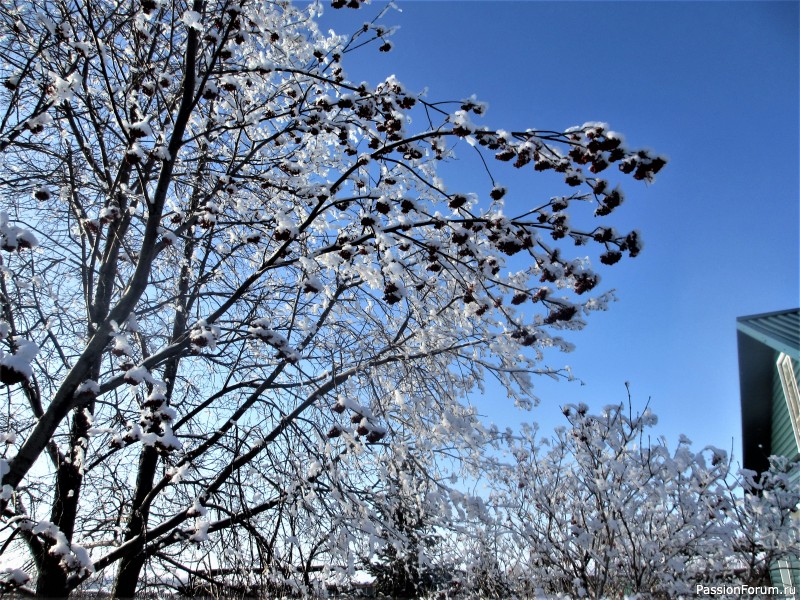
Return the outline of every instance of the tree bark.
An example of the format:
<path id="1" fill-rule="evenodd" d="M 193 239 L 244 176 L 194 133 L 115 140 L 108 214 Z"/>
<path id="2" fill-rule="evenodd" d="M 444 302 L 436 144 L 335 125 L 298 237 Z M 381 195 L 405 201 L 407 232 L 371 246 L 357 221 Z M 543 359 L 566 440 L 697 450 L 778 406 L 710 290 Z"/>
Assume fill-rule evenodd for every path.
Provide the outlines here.
<path id="1" fill-rule="evenodd" d="M 122 559 L 112 589 L 112 598 L 134 598 L 141 571 L 147 558 L 144 551 L 149 515 L 149 506 L 143 505 L 144 500 L 152 488 L 158 460 L 158 454 L 156 449 L 152 447 L 145 447 L 142 452 L 140 458 L 136 489 L 129 525 L 125 533 L 126 542 L 139 536 L 139 541 L 132 547 Z"/>
<path id="2" fill-rule="evenodd" d="M 70 437 L 70 448 L 67 454 L 63 456 L 57 470 L 53 507 L 50 520 L 65 536 L 71 544 L 73 538 L 83 477 L 81 464 L 88 434 L 91 423 L 82 409 L 78 409 L 74 413 Z M 49 554 L 50 542 L 42 544 L 43 551 L 39 563 L 39 573 L 36 590 L 37 596 L 48 598 L 66 598 L 71 590 L 68 574 L 60 564 L 60 557 Z M 92 412 L 93 406 L 84 409 Z"/>

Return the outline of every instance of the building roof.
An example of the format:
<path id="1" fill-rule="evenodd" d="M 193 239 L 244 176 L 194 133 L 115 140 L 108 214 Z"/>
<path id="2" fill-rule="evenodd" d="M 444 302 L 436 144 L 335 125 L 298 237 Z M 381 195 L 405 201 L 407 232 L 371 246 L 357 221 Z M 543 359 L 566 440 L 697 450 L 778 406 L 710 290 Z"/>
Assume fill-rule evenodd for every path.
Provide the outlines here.
<path id="1" fill-rule="evenodd" d="M 752 338 L 779 352 L 783 352 L 796 360 L 800 360 L 800 308 L 741 317 L 737 318 L 737 329 Z"/>
<path id="2" fill-rule="evenodd" d="M 776 366 L 775 359 L 776 353 L 785 353 L 796 361 L 800 361 L 800 308 L 741 317 L 737 318 L 737 336 L 741 401 L 743 461 L 745 467 L 759 472 L 767 469 L 769 465 L 768 458 L 771 453 L 772 411 L 772 386 Z"/>

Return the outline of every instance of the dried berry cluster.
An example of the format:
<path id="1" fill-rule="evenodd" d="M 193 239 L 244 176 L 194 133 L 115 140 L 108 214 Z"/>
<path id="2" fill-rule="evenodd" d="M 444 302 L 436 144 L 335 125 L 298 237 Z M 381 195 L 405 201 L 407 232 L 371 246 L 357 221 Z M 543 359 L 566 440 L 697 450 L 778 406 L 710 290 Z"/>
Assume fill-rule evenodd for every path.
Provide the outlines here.
<path id="1" fill-rule="evenodd" d="M 23 250 L 30 250 L 38 245 L 38 241 L 35 235 L 29 230 L 13 225 L 8 222 L 8 215 L 4 212 L 0 210 L 0 249 L 9 252 L 19 252 Z"/>
<path id="2" fill-rule="evenodd" d="M 121 448 L 137 442 L 141 442 L 146 445 L 155 447 L 159 454 L 166 455 L 181 448 L 181 443 L 173 433 L 171 424 L 178 413 L 169 405 L 162 386 L 155 386 L 152 392 L 145 398 L 140 411 L 140 417 L 138 423 L 129 422 L 127 430 L 124 435 L 115 435 L 110 442 L 111 448 Z"/>
<path id="3" fill-rule="evenodd" d="M 452 131 L 462 137 L 472 134 L 480 145 L 496 151 L 495 158 L 501 161 L 514 161 L 513 167 L 520 168 L 532 162 L 536 171 L 552 170 L 564 174 L 565 184 L 575 187 L 585 183 L 589 184 L 599 204 L 596 215 L 605 216 L 622 203 L 623 198 L 619 189 L 609 189 L 608 180 L 593 178 L 613 163 L 619 163 L 619 169 L 624 173 L 632 173 L 635 179 L 650 181 L 666 164 L 666 158 L 659 156 L 653 156 L 646 150 L 631 151 L 627 149 L 621 137 L 603 124 L 594 123 L 562 133 L 526 131 L 509 134 L 480 129 L 462 120 Z M 558 146 L 567 145 L 569 149 L 565 157 L 559 152 Z M 588 166 L 588 173 L 583 170 Z"/>
<path id="4" fill-rule="evenodd" d="M 387 431 L 383 426 L 379 425 L 369 409 L 360 406 L 357 402 L 353 401 L 349 402 L 341 398 L 331 406 L 331 410 L 335 413 L 342 414 L 349 408 L 352 413 L 350 419 L 350 423 L 355 426 L 355 434 L 358 436 L 365 436 L 367 443 L 376 443 L 383 439 L 386 435 Z M 351 432 L 351 429 L 337 424 L 331 427 L 327 434 L 328 439 L 339 438 L 344 432 Z"/>

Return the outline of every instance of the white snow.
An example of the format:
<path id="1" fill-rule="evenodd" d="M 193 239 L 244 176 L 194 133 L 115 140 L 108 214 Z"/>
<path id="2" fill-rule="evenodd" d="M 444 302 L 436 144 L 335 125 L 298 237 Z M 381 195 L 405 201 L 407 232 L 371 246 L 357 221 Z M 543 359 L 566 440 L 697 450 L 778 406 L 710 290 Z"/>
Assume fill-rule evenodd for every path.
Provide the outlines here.
<path id="1" fill-rule="evenodd" d="M 31 362 L 39 351 L 39 347 L 36 343 L 26 340 L 16 340 L 16 351 L 12 354 L 7 354 L 0 359 L 0 365 L 13 370 L 23 375 L 26 379 L 30 379 L 33 373 Z"/>
<path id="2" fill-rule="evenodd" d="M 29 575 L 20 569 L 8 567 L 3 569 L 0 572 L 5 579 L 14 586 L 18 587 L 27 583 L 30 579 Z"/>
<path id="3" fill-rule="evenodd" d="M 181 20 L 188 28 L 194 29 L 198 31 L 202 31 L 202 17 L 200 13 L 190 10 L 188 10 L 183 13 Z"/>

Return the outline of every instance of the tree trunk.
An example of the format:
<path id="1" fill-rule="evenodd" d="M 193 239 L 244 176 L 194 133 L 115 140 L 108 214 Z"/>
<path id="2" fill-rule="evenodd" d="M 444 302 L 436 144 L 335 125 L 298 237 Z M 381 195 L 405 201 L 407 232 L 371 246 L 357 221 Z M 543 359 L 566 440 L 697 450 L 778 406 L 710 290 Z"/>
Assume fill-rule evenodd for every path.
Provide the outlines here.
<path id="1" fill-rule="evenodd" d="M 68 580 L 66 572 L 60 567 L 60 558 L 52 555 L 47 552 L 51 546 L 51 544 L 44 545 L 45 550 L 40 562 L 40 570 L 37 582 L 36 592 L 36 596 L 41 598 L 56 599 L 63 599 L 67 598 L 71 590 L 68 584 Z"/>
<path id="2" fill-rule="evenodd" d="M 152 447 L 144 447 L 140 459 L 136 489 L 129 525 L 125 533 L 125 541 L 141 535 L 140 542 L 133 546 L 127 555 L 121 559 L 119 569 L 113 585 L 112 598 L 134 598 L 141 570 L 146 559 L 144 552 L 145 538 L 144 534 L 148 526 L 149 506 L 143 506 L 143 501 L 152 488 L 158 460 L 158 454 L 156 449 Z"/>
<path id="3" fill-rule="evenodd" d="M 90 422 L 84 411 L 93 412 L 94 407 L 93 403 L 84 409 L 79 409 L 74 412 L 70 439 L 70 447 L 58 466 L 53 507 L 51 514 L 51 521 L 64 535 L 68 541 L 72 542 L 78 509 L 79 499 L 83 479 L 82 464 Z M 60 564 L 60 557 L 49 554 L 50 543 L 45 542 L 42 546 L 43 552 L 40 558 L 36 592 L 38 597 L 55 598 L 66 598 L 71 590 L 68 574 Z"/>
<path id="4" fill-rule="evenodd" d="M 130 522 L 125 534 L 126 541 L 141 535 L 140 540 L 121 561 L 113 586 L 112 598 L 134 598 L 141 571 L 147 558 L 144 552 L 145 538 L 149 517 L 149 505 L 144 507 L 143 502 L 152 489 L 158 462 L 158 454 L 154 447 L 144 447 L 140 458 L 135 495 L 132 506 Z M 178 298 L 181 308 L 176 314 L 172 334 L 172 344 L 186 332 L 187 316 L 187 293 L 190 282 L 191 274 L 188 264 L 195 247 L 194 239 L 190 239 L 184 247 L 184 262 L 179 283 Z M 180 356 L 167 361 L 164 372 L 164 379 L 167 385 L 165 396 L 170 402 L 172 395 L 180 361 Z M 193 206 L 197 201 L 196 194 L 193 199 Z"/>

